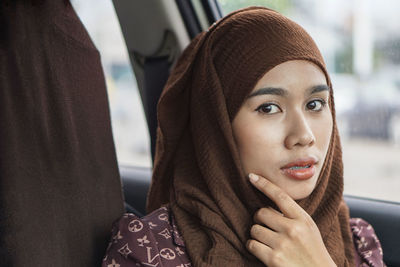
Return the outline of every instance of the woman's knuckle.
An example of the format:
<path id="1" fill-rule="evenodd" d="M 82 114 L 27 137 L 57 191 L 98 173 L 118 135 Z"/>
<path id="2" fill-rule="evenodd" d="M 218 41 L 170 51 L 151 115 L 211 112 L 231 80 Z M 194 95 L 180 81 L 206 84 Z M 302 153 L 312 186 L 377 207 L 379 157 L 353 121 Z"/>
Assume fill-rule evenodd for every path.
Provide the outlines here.
<path id="1" fill-rule="evenodd" d="M 288 227 L 287 231 L 287 235 L 292 239 L 296 239 L 301 236 L 301 231 L 299 226 L 295 225 L 294 226 Z"/>
<path id="2" fill-rule="evenodd" d="M 287 195 L 286 193 L 281 190 L 278 190 L 276 196 L 277 194 L 277 199 L 279 199 L 281 201 L 286 201 L 288 196 Z"/>
<path id="3" fill-rule="evenodd" d="M 264 179 L 260 179 L 258 182 L 260 187 L 263 188 L 265 188 L 267 185 L 267 181 Z"/>
<path id="4" fill-rule="evenodd" d="M 260 212 L 262 216 L 267 216 L 269 211 L 269 209 L 264 207 L 260 209 Z"/>
<path id="5" fill-rule="evenodd" d="M 282 266 L 283 260 L 282 253 L 279 251 L 277 251 L 275 252 L 270 255 L 269 264 L 269 265 L 274 266 Z"/>
<path id="6" fill-rule="evenodd" d="M 250 230 L 250 233 L 252 237 L 256 236 L 258 234 L 259 230 L 257 225 L 253 225 Z"/>
<path id="7" fill-rule="evenodd" d="M 256 245 L 254 240 L 251 239 L 247 241 L 246 246 L 249 251 L 254 251 L 255 249 L 255 247 Z"/>
<path id="8" fill-rule="evenodd" d="M 277 242 L 276 246 L 278 250 L 286 250 L 288 246 L 288 242 L 287 239 L 283 238 L 282 238 Z"/>
<path id="9" fill-rule="evenodd" d="M 262 221 L 263 217 L 264 218 L 266 211 L 266 209 L 264 208 L 260 208 L 262 209 L 257 210 L 254 216 L 254 219 L 257 220 Z"/>

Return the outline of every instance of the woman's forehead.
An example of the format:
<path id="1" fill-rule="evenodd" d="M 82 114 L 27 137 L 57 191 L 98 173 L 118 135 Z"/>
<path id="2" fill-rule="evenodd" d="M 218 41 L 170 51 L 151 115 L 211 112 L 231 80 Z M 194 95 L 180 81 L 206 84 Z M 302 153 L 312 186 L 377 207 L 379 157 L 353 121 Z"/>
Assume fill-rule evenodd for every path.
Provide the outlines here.
<path id="1" fill-rule="evenodd" d="M 303 60 L 293 60 L 291 61 L 287 61 L 276 66 L 264 74 L 258 81 L 250 94 L 251 95 L 255 91 L 261 88 L 269 87 L 276 88 L 285 88 L 288 90 L 293 87 L 304 87 L 304 90 L 308 89 L 314 86 L 321 85 L 327 85 L 327 80 L 325 75 L 323 71 L 318 66 L 313 63 L 309 61 Z"/>

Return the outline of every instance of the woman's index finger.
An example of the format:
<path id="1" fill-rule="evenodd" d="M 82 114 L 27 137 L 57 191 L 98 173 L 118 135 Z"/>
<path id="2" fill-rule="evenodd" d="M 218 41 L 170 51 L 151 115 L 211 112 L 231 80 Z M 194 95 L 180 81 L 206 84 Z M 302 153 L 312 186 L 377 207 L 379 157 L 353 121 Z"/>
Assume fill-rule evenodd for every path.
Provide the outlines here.
<path id="1" fill-rule="evenodd" d="M 249 178 L 252 183 L 256 188 L 262 192 L 274 202 L 279 208 L 284 215 L 289 218 L 296 218 L 302 215 L 303 212 L 305 212 L 286 192 L 276 185 L 267 179 L 257 175 L 250 173 Z"/>

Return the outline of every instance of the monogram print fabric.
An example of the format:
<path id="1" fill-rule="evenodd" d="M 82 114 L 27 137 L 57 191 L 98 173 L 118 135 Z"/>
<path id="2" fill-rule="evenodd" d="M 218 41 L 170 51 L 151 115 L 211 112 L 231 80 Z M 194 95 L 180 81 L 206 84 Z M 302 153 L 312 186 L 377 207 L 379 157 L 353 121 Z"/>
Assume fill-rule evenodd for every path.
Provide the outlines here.
<path id="1" fill-rule="evenodd" d="M 185 250 L 184 242 L 177 229 L 171 212 L 165 207 L 156 210 L 143 218 L 139 218 L 133 214 L 124 214 L 119 221 L 115 222 L 112 231 L 111 240 L 108 247 L 106 256 L 104 257 L 102 267 L 146 266 L 160 266 L 183 267 L 188 267 L 192 266 Z"/>
<path id="2" fill-rule="evenodd" d="M 143 266 L 186 267 L 193 266 L 190 261 L 187 254 L 184 242 L 177 228 L 173 215 L 168 206 L 161 208 L 142 218 L 139 218 L 132 214 L 126 214 L 118 221 L 114 225 L 112 232 L 112 237 L 109 244 L 106 256 L 104 257 L 102 267 L 130 267 Z M 350 221 L 354 243 L 356 267 L 384 267 L 383 256 L 381 245 L 371 225 L 359 218 L 352 218 Z"/>

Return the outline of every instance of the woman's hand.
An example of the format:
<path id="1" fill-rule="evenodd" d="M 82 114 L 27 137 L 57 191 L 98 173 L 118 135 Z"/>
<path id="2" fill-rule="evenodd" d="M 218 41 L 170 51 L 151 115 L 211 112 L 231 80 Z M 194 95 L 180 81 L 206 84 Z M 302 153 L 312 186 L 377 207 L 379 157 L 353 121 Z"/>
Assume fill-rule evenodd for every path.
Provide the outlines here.
<path id="1" fill-rule="evenodd" d="M 250 234 L 253 239 L 248 240 L 246 246 L 249 251 L 265 264 L 270 267 L 279 267 L 283 266 L 288 267 L 292 266 L 295 267 L 304 266 L 308 267 L 315 266 L 336 266 L 329 254 L 324 244 L 318 228 L 313 220 L 290 196 L 277 186 L 266 179 L 257 175 L 251 174 L 248 176 L 253 185 L 276 203 L 282 213 L 279 212 L 272 208 L 262 208 L 257 211 L 254 216 L 255 224 L 252 226 Z"/>

